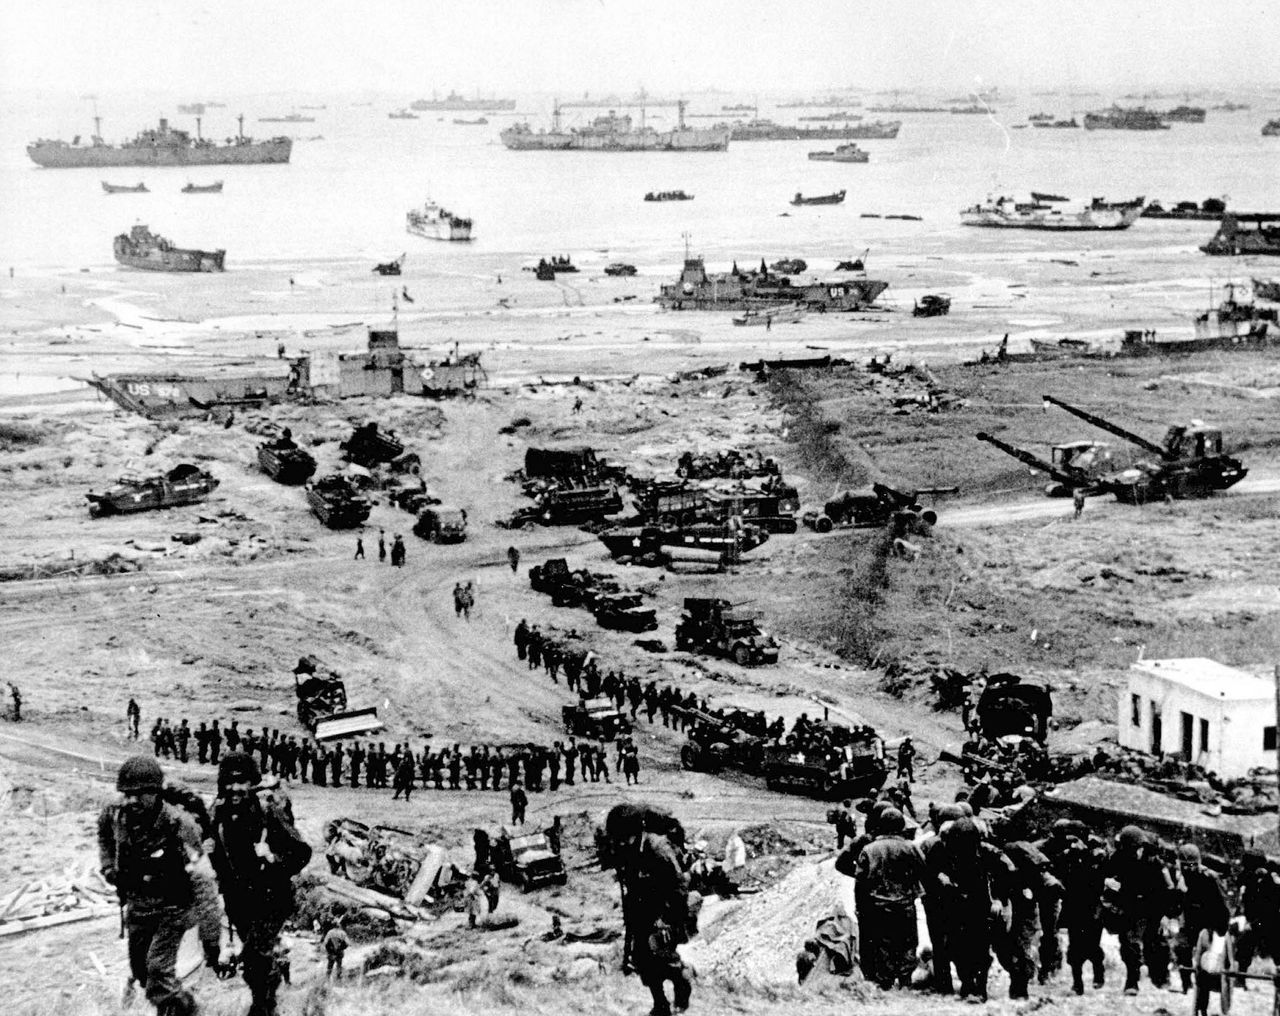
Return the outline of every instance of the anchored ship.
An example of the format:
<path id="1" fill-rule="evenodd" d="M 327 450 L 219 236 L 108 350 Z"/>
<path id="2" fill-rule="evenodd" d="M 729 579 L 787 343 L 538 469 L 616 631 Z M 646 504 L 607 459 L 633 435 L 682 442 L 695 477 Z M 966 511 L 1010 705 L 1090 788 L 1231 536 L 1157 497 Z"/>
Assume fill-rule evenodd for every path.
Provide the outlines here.
<path id="1" fill-rule="evenodd" d="M 40 139 L 27 146 L 28 156 L 40 166 L 47 168 L 66 168 L 118 166 L 173 166 L 288 163 L 291 154 L 292 138 L 277 137 L 257 142 L 243 135 L 243 116 L 239 116 L 237 137 L 220 144 L 200 136 L 200 121 L 198 117 L 196 138 L 188 132 L 171 128 L 167 119 L 160 119 L 158 129 L 143 130 L 133 140 L 117 145 L 107 145 L 100 136 L 100 117 L 94 117 L 95 132 L 89 145 L 81 145 L 79 135 L 71 142 Z"/>
<path id="2" fill-rule="evenodd" d="M 1204 123 L 1206 118 L 1206 110 L 1202 107 L 1195 107 L 1188 105 L 1181 105 L 1161 114 L 1162 118 L 1167 121 L 1191 123 Z"/>
<path id="3" fill-rule="evenodd" d="M 444 100 L 437 99 L 434 92 L 432 100 L 419 99 L 411 103 L 410 108 L 417 111 L 513 111 L 517 101 L 509 99 L 466 99 L 455 91 L 451 91 Z"/>
<path id="4" fill-rule="evenodd" d="M 734 141 L 813 140 L 840 140 L 895 139 L 901 127 L 901 121 L 878 121 L 847 123 L 842 127 L 821 126 L 817 127 L 805 127 L 779 124 L 771 120 L 757 119 L 742 123 L 717 126 L 730 130 L 730 139 Z"/>
<path id="5" fill-rule="evenodd" d="M 1041 201 L 1021 203 L 1012 198 L 1003 197 L 963 209 L 961 216 L 963 225 L 993 228 L 1012 228 L 1059 231 L 1106 230 L 1126 229 L 1141 215 L 1144 198 L 1138 198 L 1131 202 L 1111 203 L 1096 199 L 1088 206 L 1077 211 L 1065 210 Z"/>
<path id="6" fill-rule="evenodd" d="M 146 225 L 134 225 L 129 234 L 121 234 L 115 237 L 113 246 L 115 259 L 120 263 L 129 267 L 145 270 L 171 272 L 220 272 L 224 270 L 225 250 L 209 251 L 175 248 L 169 240 L 152 233 Z"/>
<path id="7" fill-rule="evenodd" d="M 772 273 L 763 261 L 757 271 L 742 271 L 735 264 L 731 272 L 708 275 L 702 257 L 686 257 L 681 275 L 675 282 L 662 285 L 657 300 L 666 310 L 732 310 L 769 309 L 783 304 L 820 312 L 860 310 L 873 302 L 888 286 L 888 282 L 866 279 L 841 279 L 837 281 L 816 281 L 793 284 L 789 278 Z"/>
<path id="8" fill-rule="evenodd" d="M 686 126 L 684 115 L 686 105 L 683 100 L 678 103 L 678 124 L 673 130 L 659 131 L 644 125 L 642 109 L 640 127 L 634 127 L 630 115 L 618 115 L 614 110 L 594 119 L 586 127 L 564 130 L 561 126 L 561 105 L 554 105 L 551 129 L 534 132 L 526 122 L 501 131 L 500 138 L 506 147 L 513 150 L 576 150 L 621 152 L 652 151 L 688 152 L 693 151 L 725 151 L 731 135 L 727 128 L 694 128 Z"/>
<path id="9" fill-rule="evenodd" d="M 471 241 L 472 220 L 455 215 L 433 201 L 428 200 L 420 209 L 412 209 L 406 214 L 407 232 L 424 238 L 448 241 Z"/>
<path id="10" fill-rule="evenodd" d="M 838 146 L 834 151 L 812 151 L 808 153 L 808 159 L 814 161 L 829 161 L 847 163 L 865 163 L 869 161 L 869 153 L 859 148 L 855 142 Z"/>
<path id="11" fill-rule="evenodd" d="M 1108 109 L 1097 112 L 1085 113 L 1084 126 L 1086 130 L 1106 129 L 1129 130 L 1167 130 L 1170 126 L 1163 121 L 1159 114 L 1144 107 L 1124 108 L 1114 105 Z"/>
<path id="12" fill-rule="evenodd" d="M 305 116 L 294 112 L 285 115 L 264 117 L 257 118 L 259 123 L 315 123 L 316 117 Z"/>

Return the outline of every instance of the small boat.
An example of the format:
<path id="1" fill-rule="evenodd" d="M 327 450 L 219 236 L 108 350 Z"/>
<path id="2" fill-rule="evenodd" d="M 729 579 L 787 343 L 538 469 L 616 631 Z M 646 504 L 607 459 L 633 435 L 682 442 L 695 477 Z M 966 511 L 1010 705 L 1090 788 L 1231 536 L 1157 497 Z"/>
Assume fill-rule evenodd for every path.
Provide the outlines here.
<path id="1" fill-rule="evenodd" d="M 1094 344 L 1086 340 L 1064 338 L 1053 341 L 1031 338 L 1029 341 L 1033 352 L 1041 356 L 1065 357 L 1094 355 L 1095 351 Z"/>
<path id="2" fill-rule="evenodd" d="M 223 188 L 223 181 L 218 181 L 207 185 L 199 185 L 189 182 L 183 187 L 181 192 L 188 194 L 211 193 L 221 193 Z"/>
<path id="3" fill-rule="evenodd" d="M 466 242 L 472 239 L 473 220 L 452 213 L 434 201 L 429 200 L 419 209 L 410 210 L 406 215 L 407 231 L 415 235 L 429 239 Z"/>
<path id="4" fill-rule="evenodd" d="M 951 306 L 951 297 L 947 295 L 934 295 L 930 294 L 922 297 L 913 304 L 913 317 L 924 317 L 943 316 L 949 313 Z"/>
<path id="5" fill-rule="evenodd" d="M 673 191 L 647 192 L 644 197 L 644 201 L 649 202 L 684 201 L 692 200 L 694 196 L 686 193 L 682 190 L 677 190 Z"/>
<path id="6" fill-rule="evenodd" d="M 400 276 L 403 263 L 407 254 L 403 253 L 399 258 L 385 263 L 377 263 L 372 271 L 382 276 Z"/>
<path id="7" fill-rule="evenodd" d="M 604 268 L 604 273 L 609 276 L 619 277 L 634 276 L 637 272 L 636 266 L 626 263 L 611 263 Z"/>
<path id="8" fill-rule="evenodd" d="M 393 119 L 419 119 L 418 115 L 406 109 L 401 109 L 401 110 L 388 113 L 388 118 Z"/>
<path id="9" fill-rule="evenodd" d="M 797 323 L 803 319 L 806 313 L 805 308 L 797 306 L 769 310 L 747 309 L 743 314 L 732 319 L 734 326 L 761 326 L 770 327 L 775 323 Z"/>
<path id="10" fill-rule="evenodd" d="M 835 205 L 840 204 L 844 201 L 847 191 L 842 189 L 836 193 L 811 197 L 805 197 L 798 191 L 790 202 L 792 206 L 812 205 Z"/>
<path id="11" fill-rule="evenodd" d="M 830 161 L 844 163 L 869 163 L 869 153 L 859 148 L 855 142 L 838 146 L 834 151 L 812 151 L 808 153 L 808 159 L 812 161 Z"/>
<path id="12" fill-rule="evenodd" d="M 487 125 L 490 121 L 485 117 L 482 116 L 476 119 L 453 118 L 453 123 L 456 125 Z"/>
<path id="13" fill-rule="evenodd" d="M 150 193 L 145 184 L 141 182 L 134 186 L 119 185 L 115 185 L 102 181 L 101 184 L 105 193 L 110 194 L 133 193 Z"/>

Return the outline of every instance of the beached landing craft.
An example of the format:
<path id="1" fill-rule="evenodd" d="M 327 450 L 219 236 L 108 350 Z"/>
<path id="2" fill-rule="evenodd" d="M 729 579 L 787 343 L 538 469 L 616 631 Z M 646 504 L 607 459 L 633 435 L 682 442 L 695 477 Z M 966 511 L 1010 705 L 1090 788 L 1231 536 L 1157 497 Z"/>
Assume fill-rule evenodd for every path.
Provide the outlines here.
<path id="1" fill-rule="evenodd" d="M 471 241 L 472 219 L 455 215 L 433 201 L 428 200 L 421 209 L 410 210 L 406 216 L 407 232 L 424 238 L 448 241 Z"/>
<path id="2" fill-rule="evenodd" d="M 1144 201 L 1141 197 L 1129 202 L 1111 203 L 1095 198 L 1089 206 L 1077 211 L 1063 210 L 1046 201 L 1018 202 L 1010 197 L 1001 197 L 963 209 L 960 217 L 964 225 L 991 228 L 1009 228 L 1056 231 L 1116 230 L 1127 229 L 1140 216 Z"/>
<path id="3" fill-rule="evenodd" d="M 81 145 L 78 134 L 70 143 L 59 140 L 37 140 L 27 147 L 29 158 L 44 168 L 151 166 L 180 166 L 237 164 L 289 163 L 293 139 L 284 136 L 256 142 L 243 134 L 243 116 L 236 118 L 241 127 L 236 137 L 221 144 L 200 137 L 200 119 L 197 117 L 197 136 L 170 127 L 167 119 L 159 120 L 159 128 L 140 132 L 133 140 L 117 145 L 107 145 L 100 136 L 100 117 L 94 117 L 95 131 L 88 146 Z"/>
<path id="4" fill-rule="evenodd" d="M 702 257 L 686 257 L 682 273 L 676 282 L 662 285 L 657 300 L 663 308 L 671 310 L 732 310 L 767 309 L 782 305 L 793 305 L 821 313 L 860 310 L 872 303 L 888 286 L 888 282 L 866 279 L 847 279 L 793 283 L 789 278 L 772 273 L 763 262 L 757 271 L 742 271 L 735 266 L 729 273 L 708 275 Z"/>
<path id="5" fill-rule="evenodd" d="M 168 272 L 220 272 L 224 270 L 225 250 L 208 251 L 175 248 L 170 241 L 153 233 L 144 225 L 134 225 L 128 234 L 121 234 L 114 238 L 113 249 L 115 258 L 120 264 L 137 269 Z"/>

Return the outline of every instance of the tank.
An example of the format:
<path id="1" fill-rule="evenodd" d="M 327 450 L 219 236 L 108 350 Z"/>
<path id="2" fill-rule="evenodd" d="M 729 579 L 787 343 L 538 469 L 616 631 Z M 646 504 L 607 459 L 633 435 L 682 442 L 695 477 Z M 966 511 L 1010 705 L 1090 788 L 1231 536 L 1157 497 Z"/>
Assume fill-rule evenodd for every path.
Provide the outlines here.
<path id="1" fill-rule="evenodd" d="M 318 479 L 307 486 L 307 498 L 312 511 L 325 526 L 332 529 L 357 528 L 366 521 L 371 511 L 371 503 L 357 491 L 345 476 L 334 474 Z"/>
<path id="2" fill-rule="evenodd" d="M 383 463 L 393 462 L 405 453 L 405 448 L 392 431 L 381 431 L 377 422 L 369 422 L 355 428 L 347 440 L 340 444 L 340 450 L 347 460 L 367 468 Z"/>
<path id="3" fill-rule="evenodd" d="M 219 485 L 219 481 L 208 472 L 190 463 L 177 465 L 166 473 L 143 477 L 125 477 L 101 493 L 91 492 L 87 494 L 90 516 L 94 518 L 180 506 L 202 502 Z"/>
<path id="4" fill-rule="evenodd" d="M 287 427 L 280 437 L 274 441 L 264 443 L 258 446 L 257 453 L 259 465 L 266 474 L 279 483 L 293 485 L 305 483 L 314 473 L 317 467 L 315 458 L 293 442 L 290 431 Z"/>

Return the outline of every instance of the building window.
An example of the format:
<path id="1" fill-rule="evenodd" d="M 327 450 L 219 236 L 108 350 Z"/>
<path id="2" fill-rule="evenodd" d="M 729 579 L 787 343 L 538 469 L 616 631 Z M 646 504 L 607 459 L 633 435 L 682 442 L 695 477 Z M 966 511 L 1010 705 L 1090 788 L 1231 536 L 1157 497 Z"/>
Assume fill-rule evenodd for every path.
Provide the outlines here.
<path id="1" fill-rule="evenodd" d="M 1141 700 L 1140 696 L 1136 694 L 1131 694 L 1131 725 L 1137 727 L 1141 727 Z"/>
<path id="2" fill-rule="evenodd" d="M 1277 726 L 1272 726 L 1264 727 L 1263 734 L 1263 751 L 1274 751 L 1277 747 Z"/>
<path id="3" fill-rule="evenodd" d="M 1206 754 L 1209 750 L 1210 745 L 1209 734 L 1209 723 L 1207 719 L 1200 719 L 1200 751 Z"/>

